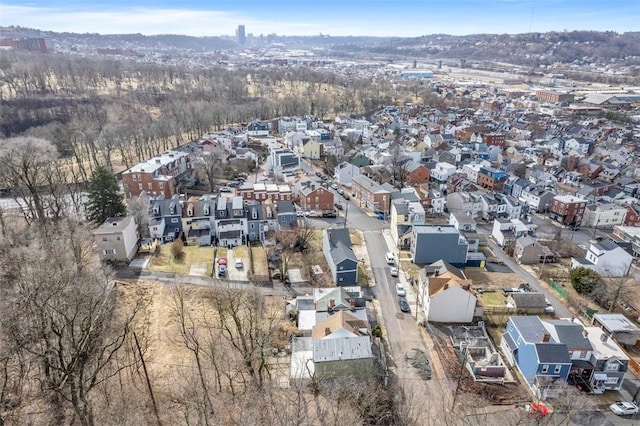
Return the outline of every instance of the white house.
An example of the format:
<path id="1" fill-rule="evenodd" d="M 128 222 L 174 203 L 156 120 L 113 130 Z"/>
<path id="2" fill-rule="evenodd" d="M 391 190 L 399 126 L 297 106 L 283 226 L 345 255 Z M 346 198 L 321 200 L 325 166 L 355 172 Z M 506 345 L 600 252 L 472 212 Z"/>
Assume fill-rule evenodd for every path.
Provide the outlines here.
<path id="1" fill-rule="evenodd" d="M 597 204 L 588 205 L 585 209 L 582 223 L 591 228 L 606 229 L 612 229 L 616 226 L 623 224 L 627 211 L 625 207 L 609 203 L 605 203 L 596 205 Z"/>
<path id="2" fill-rule="evenodd" d="M 474 317 L 482 316 L 482 307 L 478 305 L 478 300 L 471 289 L 471 280 L 467 279 L 463 272 L 444 261 L 440 260 L 424 267 L 420 273 L 418 283 L 417 298 L 419 320 L 425 320 L 431 322 L 460 323 L 471 323 Z"/>
<path id="3" fill-rule="evenodd" d="M 553 199 L 554 195 L 553 193 L 543 188 L 531 187 L 523 189 L 519 196 L 519 200 L 529 206 L 529 209 L 538 212 L 545 212 L 549 207 Z"/>
<path id="4" fill-rule="evenodd" d="M 630 268 L 634 256 L 630 254 L 617 243 L 610 239 L 606 238 L 601 240 L 592 242 L 584 258 L 572 258 L 571 263 L 571 268 L 584 267 L 594 270 L 603 276 L 610 277 L 618 277 L 626 275 Z"/>
<path id="5" fill-rule="evenodd" d="M 515 240 L 520 237 L 528 234 L 534 231 L 535 224 L 526 224 L 518 219 L 512 219 L 496 218 L 494 221 L 491 235 L 495 240 L 497 245 L 501 247 L 508 243 L 515 243 Z"/>
<path id="6" fill-rule="evenodd" d="M 98 228 L 93 233 L 96 245 L 99 252 L 99 255 L 102 260 L 117 261 L 124 261 L 129 262 L 135 257 L 138 247 L 138 241 L 137 226 L 133 217 L 125 216 L 127 217 L 115 217 L 109 218 Z"/>
<path id="7" fill-rule="evenodd" d="M 351 188 L 351 181 L 354 176 L 360 176 L 360 167 L 354 165 L 345 161 L 343 162 L 337 165 L 333 172 L 333 179 L 339 184 Z"/>
<path id="8" fill-rule="evenodd" d="M 448 163 L 442 162 L 438 162 L 435 168 L 430 171 L 430 178 L 440 183 L 446 183 L 449 177 L 453 175 L 457 170 L 456 166 Z"/>

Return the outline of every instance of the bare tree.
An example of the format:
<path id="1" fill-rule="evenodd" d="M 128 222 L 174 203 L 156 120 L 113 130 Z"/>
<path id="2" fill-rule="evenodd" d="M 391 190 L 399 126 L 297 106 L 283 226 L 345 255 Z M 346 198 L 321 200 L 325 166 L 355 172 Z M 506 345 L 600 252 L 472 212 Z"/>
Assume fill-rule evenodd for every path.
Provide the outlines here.
<path id="1" fill-rule="evenodd" d="M 72 420 L 84 425 L 95 424 L 94 408 L 97 388 L 113 378 L 127 365 L 117 361 L 118 355 L 126 351 L 136 317 L 144 307 L 140 299 L 127 306 L 119 304 L 118 289 L 94 257 L 89 233 L 76 223 L 62 221 L 53 226 L 42 227 L 25 234 L 30 244 L 26 247 L 12 247 L 12 260 L 3 262 L 0 267 L 6 297 L 2 300 L 5 316 L 0 331 L 15 344 L 20 354 L 33 362 L 39 372 L 30 385 L 32 389 L 40 388 L 39 396 L 50 408 L 56 423 L 66 423 L 68 407 L 72 409 Z"/>
<path id="2" fill-rule="evenodd" d="M 18 137 L 0 140 L 0 180 L 4 188 L 10 188 L 15 195 L 16 201 L 24 207 L 25 217 L 28 222 L 35 221 L 44 222 L 47 216 L 46 207 L 46 189 L 52 163 L 57 157 L 57 151 L 51 142 L 41 139 L 30 137 Z"/>

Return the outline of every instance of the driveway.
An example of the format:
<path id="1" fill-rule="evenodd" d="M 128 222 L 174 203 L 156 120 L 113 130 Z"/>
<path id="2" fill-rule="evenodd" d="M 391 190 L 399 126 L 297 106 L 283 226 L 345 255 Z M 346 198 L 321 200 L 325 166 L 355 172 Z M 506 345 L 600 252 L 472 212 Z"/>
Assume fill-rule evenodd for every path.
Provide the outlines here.
<path id="1" fill-rule="evenodd" d="M 248 266 L 249 258 L 241 258 L 243 262 L 243 267 L 238 269 L 235 265 L 236 258 L 234 255 L 234 250 L 232 249 L 227 251 L 228 266 L 227 271 L 227 278 L 231 281 L 248 281 Z"/>

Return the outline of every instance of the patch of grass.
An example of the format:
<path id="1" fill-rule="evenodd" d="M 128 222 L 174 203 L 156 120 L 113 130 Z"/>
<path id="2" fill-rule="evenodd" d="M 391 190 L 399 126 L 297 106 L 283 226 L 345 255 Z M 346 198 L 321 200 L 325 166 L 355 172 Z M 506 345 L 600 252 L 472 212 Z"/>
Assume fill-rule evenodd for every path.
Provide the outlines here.
<path id="1" fill-rule="evenodd" d="M 152 257 L 150 264 L 149 269 L 153 271 L 172 273 L 183 275 L 188 275 L 192 264 L 195 263 L 208 263 L 208 272 L 211 272 L 212 253 L 212 249 L 208 247 L 185 246 L 183 249 L 184 256 L 179 260 L 174 259 L 171 253 L 171 244 L 165 244 L 160 246 L 160 255 Z"/>
<path id="2" fill-rule="evenodd" d="M 243 245 L 241 246 L 237 246 L 232 249 L 234 258 L 235 257 L 241 257 L 246 258 L 249 256 L 248 252 L 249 250 L 247 246 Z"/>
<path id="3" fill-rule="evenodd" d="M 363 241 L 362 235 L 360 231 L 350 231 L 350 237 L 352 245 L 362 245 Z"/>
<path id="4" fill-rule="evenodd" d="M 312 250 L 322 250 L 322 231 L 320 230 L 315 230 L 309 242 L 309 248 Z"/>
<path id="5" fill-rule="evenodd" d="M 359 262 L 358 267 L 358 285 L 362 287 L 368 287 L 369 285 L 369 278 L 365 265 Z"/>
<path id="6" fill-rule="evenodd" d="M 219 257 L 227 257 L 227 248 L 219 247 L 216 252 L 216 256 Z"/>
<path id="7" fill-rule="evenodd" d="M 503 306 L 506 299 L 504 295 L 500 292 L 496 291 L 497 292 L 486 292 L 479 296 L 485 306 Z"/>
<path id="8" fill-rule="evenodd" d="M 257 246 L 255 247 L 251 247 L 252 256 L 253 260 L 253 271 L 254 275 L 267 276 L 268 274 L 267 254 L 265 249 L 261 246 Z"/>

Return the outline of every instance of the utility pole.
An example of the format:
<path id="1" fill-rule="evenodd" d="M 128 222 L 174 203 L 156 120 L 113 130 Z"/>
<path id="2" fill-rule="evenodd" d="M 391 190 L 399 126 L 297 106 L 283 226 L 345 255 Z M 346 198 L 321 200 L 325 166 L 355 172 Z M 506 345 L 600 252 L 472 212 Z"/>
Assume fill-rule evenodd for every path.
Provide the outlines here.
<path id="1" fill-rule="evenodd" d="M 347 226 L 347 219 L 349 206 L 349 202 L 347 200 L 346 202 L 345 212 L 344 219 L 344 228 L 348 227 Z"/>

